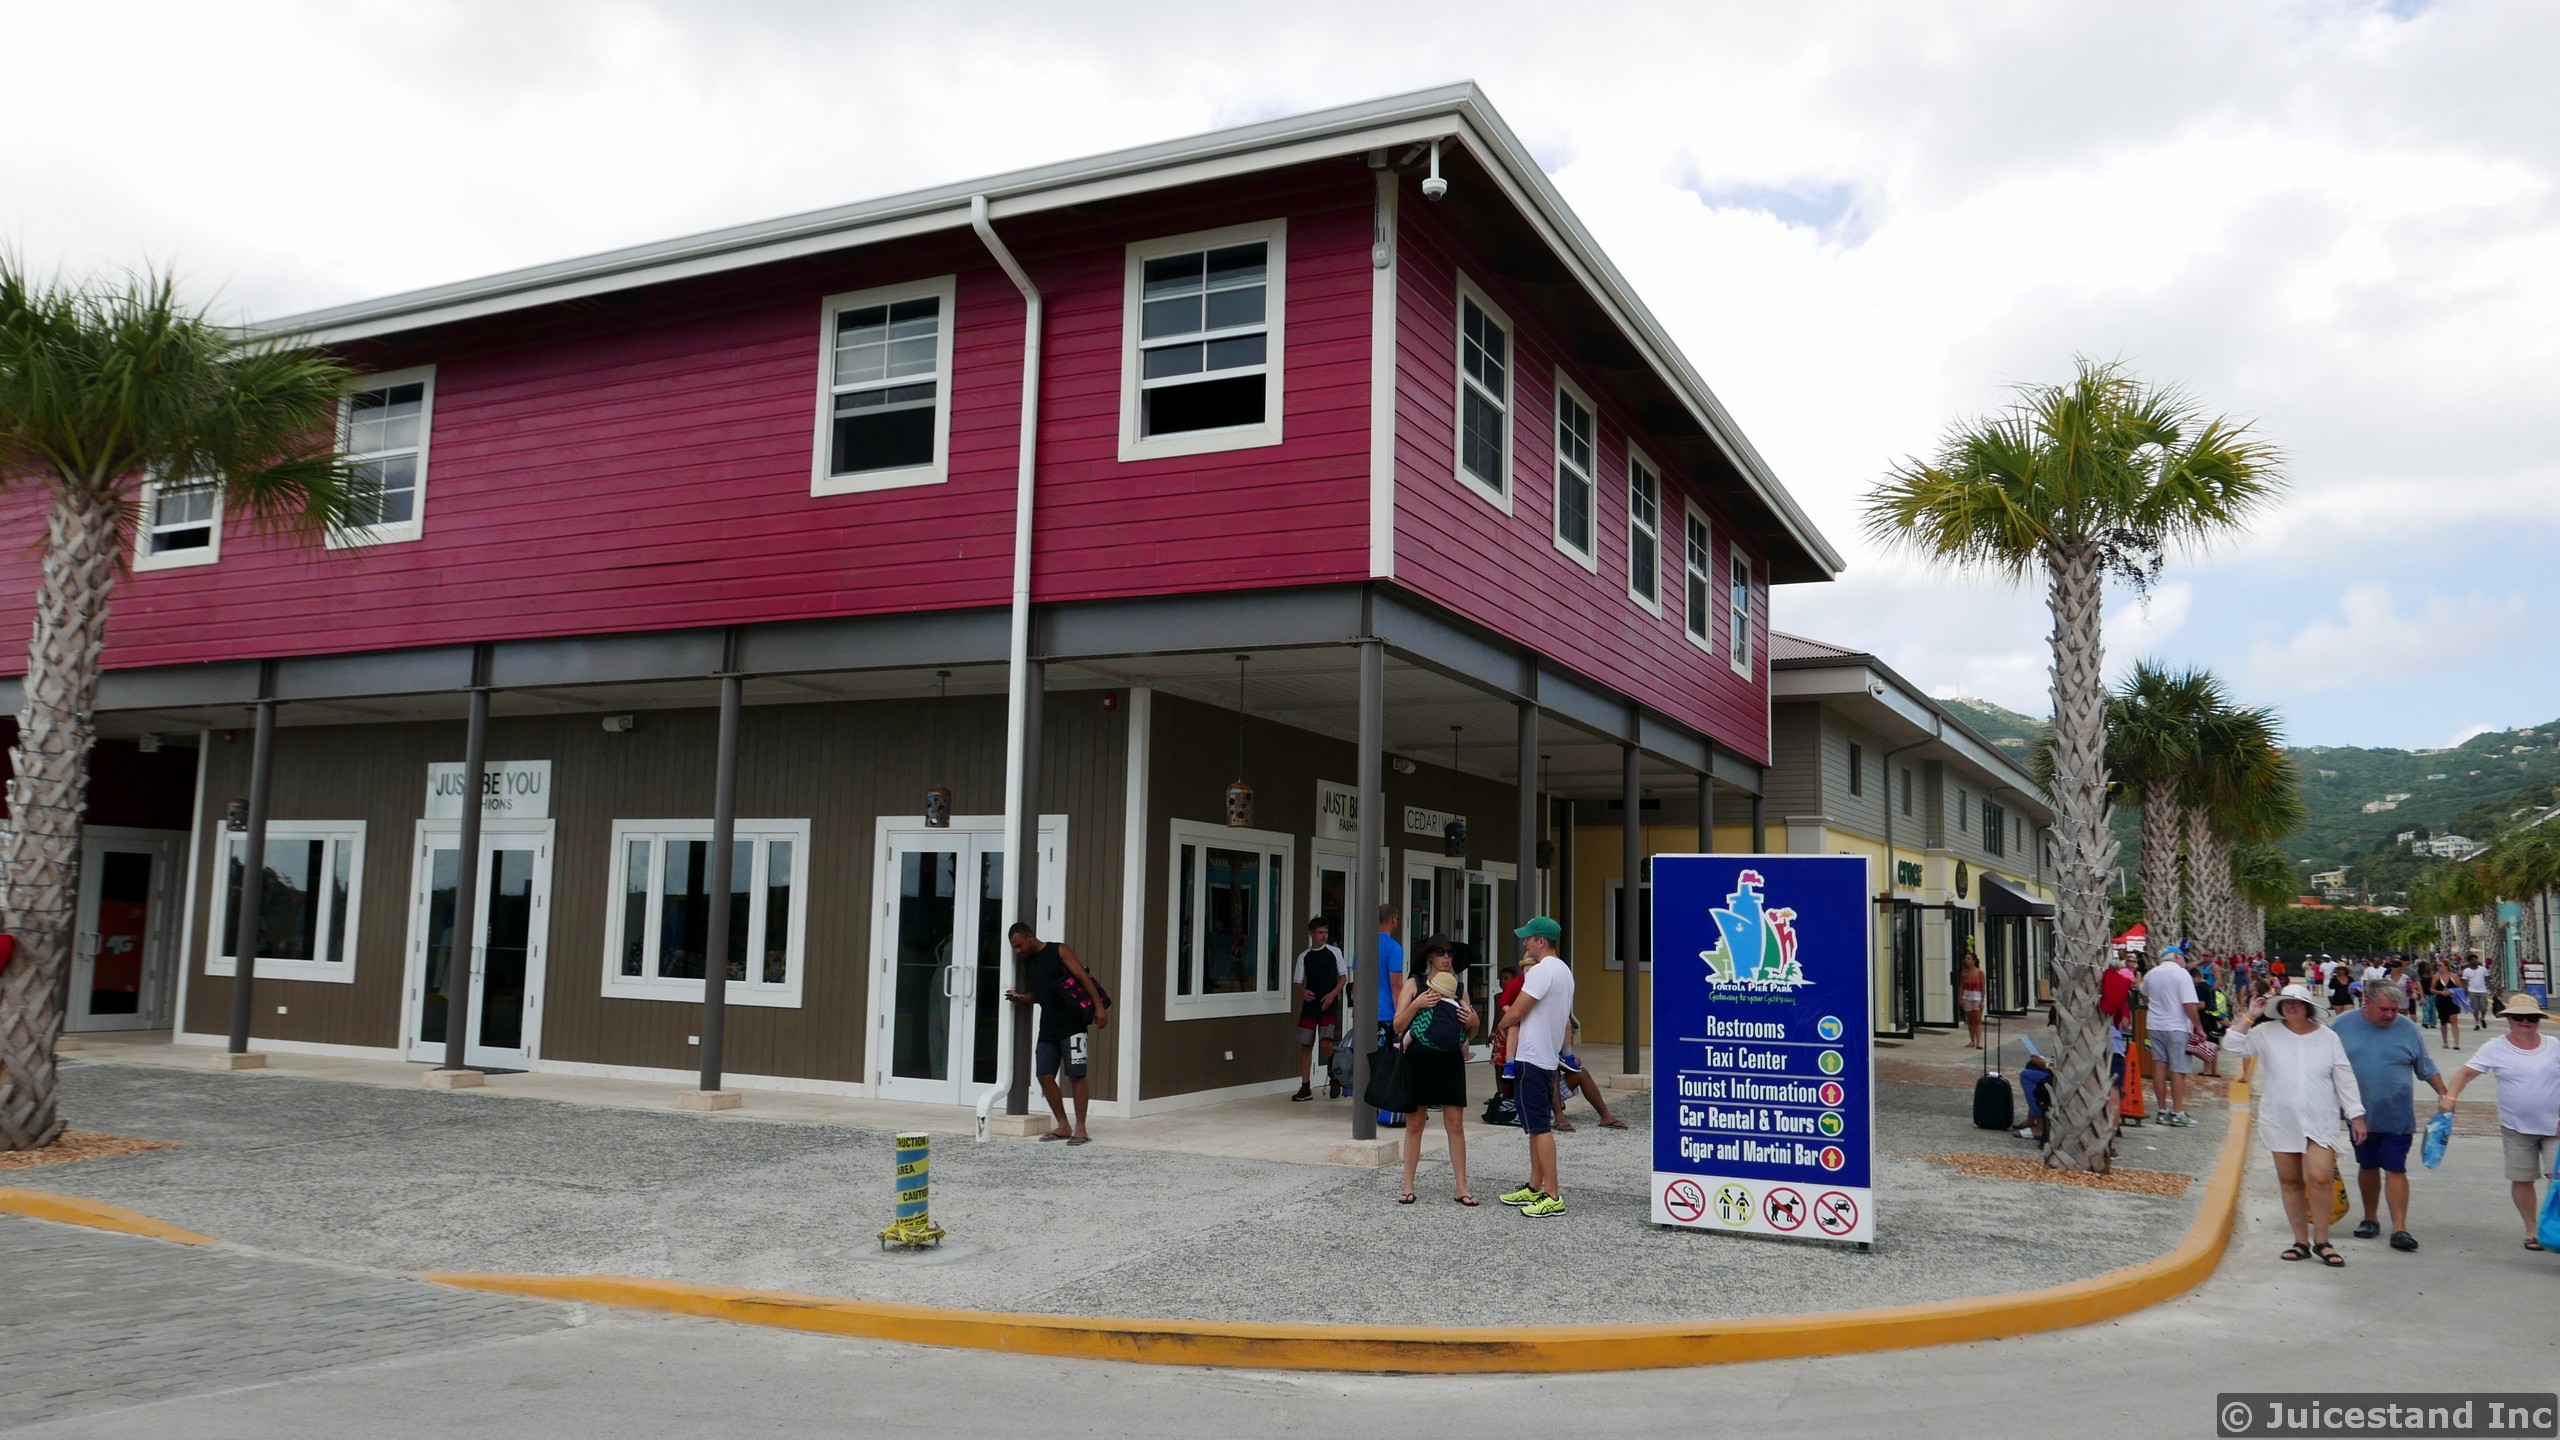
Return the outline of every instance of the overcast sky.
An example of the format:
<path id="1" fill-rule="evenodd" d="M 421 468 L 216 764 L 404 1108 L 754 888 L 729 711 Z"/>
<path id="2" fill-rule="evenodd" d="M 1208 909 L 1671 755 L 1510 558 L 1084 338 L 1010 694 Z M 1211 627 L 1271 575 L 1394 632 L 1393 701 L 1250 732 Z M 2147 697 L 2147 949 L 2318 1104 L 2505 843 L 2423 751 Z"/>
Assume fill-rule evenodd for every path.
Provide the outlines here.
<path id="1" fill-rule="evenodd" d="M 2143 655 L 2213 666 L 2249 701 L 2277 706 L 2300 743 L 2423 745 L 2560 716 L 2560 105 L 2552 94 L 2560 6 L 2530 3 L 1661 5 L 1147 4 L 490 3 L 136 5 L 0 0 L 11 67 L 0 115 L 0 245 L 76 273 L 169 264 L 227 316 L 267 316 L 1466 78 L 1477 79 L 1851 566 L 1840 582 L 1779 591 L 1779 625 L 1876 651 L 1923 687 L 2045 713 L 2041 593 L 1920 572 L 1863 540 L 1857 502 L 1890 463 L 2022 383 L 2062 377 L 2076 353 L 2115 358 L 2259 425 L 2288 454 L 2292 495 L 2252 538 L 2174 563 L 2148 606 L 2121 603 L 2109 622 L 2112 665 Z"/>

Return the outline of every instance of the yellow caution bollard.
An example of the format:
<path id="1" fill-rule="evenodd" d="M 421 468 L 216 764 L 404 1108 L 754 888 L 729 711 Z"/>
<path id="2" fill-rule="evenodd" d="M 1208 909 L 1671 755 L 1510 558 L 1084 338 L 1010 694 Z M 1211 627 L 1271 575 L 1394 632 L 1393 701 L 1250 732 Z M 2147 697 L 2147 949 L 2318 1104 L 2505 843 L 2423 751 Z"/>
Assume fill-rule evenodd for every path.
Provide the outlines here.
<path id="1" fill-rule="evenodd" d="M 930 1136 L 924 1133 L 901 1133 L 896 1136 L 895 1203 L 893 1223 L 878 1233 L 884 1251 L 892 1244 L 915 1248 L 939 1244 L 946 1232 L 932 1222 L 929 1213 L 929 1168 Z"/>

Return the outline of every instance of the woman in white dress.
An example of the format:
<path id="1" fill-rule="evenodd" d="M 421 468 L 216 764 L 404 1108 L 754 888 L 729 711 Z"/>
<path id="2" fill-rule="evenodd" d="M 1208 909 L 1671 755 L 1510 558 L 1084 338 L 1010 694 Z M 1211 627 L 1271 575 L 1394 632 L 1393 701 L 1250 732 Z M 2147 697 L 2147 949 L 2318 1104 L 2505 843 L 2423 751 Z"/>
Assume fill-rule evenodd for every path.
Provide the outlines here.
<path id="1" fill-rule="evenodd" d="M 2328 1241 L 2337 1153 L 2347 1139 L 2365 1139 L 2364 1107 L 2351 1063 L 2336 1036 L 2315 1019 L 2315 1003 L 2307 987 L 2287 985 L 2274 1000 L 2279 1024 L 2260 1026 L 2269 1002 L 2263 996 L 2252 1001 L 2245 1015 L 2225 1033 L 2224 1054 L 2256 1058 L 2250 1082 L 2259 1139 L 2272 1153 L 2295 1243 L 2280 1258 L 2294 1262 L 2316 1256 L 2329 1268 L 2343 1267 L 2344 1259 Z"/>

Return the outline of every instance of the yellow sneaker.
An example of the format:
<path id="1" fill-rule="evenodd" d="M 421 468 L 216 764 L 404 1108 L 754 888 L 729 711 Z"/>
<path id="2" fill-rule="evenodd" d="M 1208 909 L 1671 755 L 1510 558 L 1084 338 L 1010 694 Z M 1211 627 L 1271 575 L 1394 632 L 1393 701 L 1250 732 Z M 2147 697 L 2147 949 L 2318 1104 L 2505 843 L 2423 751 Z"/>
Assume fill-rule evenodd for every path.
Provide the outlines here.
<path id="1" fill-rule="evenodd" d="M 1524 1185 L 1514 1190 L 1503 1194 L 1497 1197 L 1500 1204 L 1516 1207 L 1526 1207 L 1543 1198 L 1543 1194 L 1532 1186 Z"/>
<path id="2" fill-rule="evenodd" d="M 1565 1214 L 1566 1206 L 1560 1197 L 1551 1195 L 1540 1195 L 1536 1200 L 1523 1208 L 1521 1212 L 1524 1216 L 1539 1217 L 1559 1216 Z"/>

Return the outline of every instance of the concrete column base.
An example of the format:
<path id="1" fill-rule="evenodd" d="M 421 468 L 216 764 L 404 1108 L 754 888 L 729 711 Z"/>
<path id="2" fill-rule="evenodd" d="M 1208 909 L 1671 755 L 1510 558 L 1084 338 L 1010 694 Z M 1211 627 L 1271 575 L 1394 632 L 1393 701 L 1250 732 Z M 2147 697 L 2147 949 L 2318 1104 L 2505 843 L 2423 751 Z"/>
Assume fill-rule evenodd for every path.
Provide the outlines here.
<path id="1" fill-rule="evenodd" d="M 1050 1132 L 1056 1128 L 1055 1118 L 1047 1114 L 1014 1116 L 998 1113 L 989 1116 L 989 1135 L 1000 1138 L 1027 1138 Z"/>
<path id="2" fill-rule="evenodd" d="M 714 1091 L 693 1091 L 680 1094 L 676 1108 L 681 1111 L 694 1112 L 708 1112 L 740 1109 L 743 1103 L 743 1094 L 737 1090 L 724 1090 Z"/>
<path id="3" fill-rule="evenodd" d="M 211 1059 L 210 1068 L 222 1071 L 235 1071 L 267 1068 L 268 1058 L 265 1054 L 255 1052 L 235 1054 L 227 1052 L 216 1052 Z"/>
<path id="4" fill-rule="evenodd" d="M 1369 1140 L 1347 1140 L 1334 1145 L 1327 1159 L 1331 1164 L 1379 1168 L 1401 1164 L 1403 1140 L 1401 1136 L 1380 1136 Z"/>
<path id="5" fill-rule="evenodd" d="M 479 1088 L 484 1086 L 486 1077 L 484 1072 L 469 1069 L 457 1070 L 438 1070 L 428 1071 L 423 1080 L 424 1088 L 444 1090 Z"/>
<path id="6" fill-rule="evenodd" d="M 58 1036 L 54 1050 L 58 1054 L 79 1052 L 86 1048 L 84 1040 L 76 1036 L 66 1034 Z"/>
<path id="7" fill-rule="evenodd" d="M 1605 1090 L 1616 1092 L 1629 1092 L 1649 1089 L 1651 1082 L 1648 1076 L 1641 1074 L 1621 1074 L 1607 1077 L 1603 1084 Z"/>

